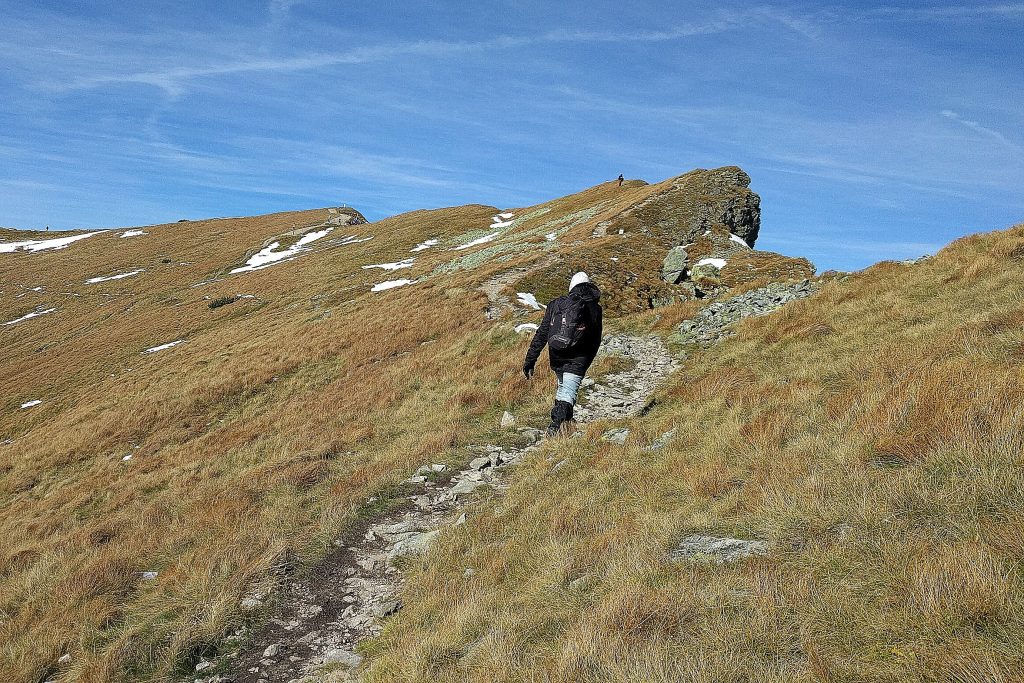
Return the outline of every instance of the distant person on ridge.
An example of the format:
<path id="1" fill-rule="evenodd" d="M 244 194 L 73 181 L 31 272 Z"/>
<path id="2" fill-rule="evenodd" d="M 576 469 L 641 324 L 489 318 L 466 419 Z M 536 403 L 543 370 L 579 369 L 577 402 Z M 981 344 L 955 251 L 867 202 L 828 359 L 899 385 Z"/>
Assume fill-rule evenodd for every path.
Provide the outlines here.
<path id="1" fill-rule="evenodd" d="M 547 435 L 553 436 L 559 433 L 564 423 L 572 421 L 576 396 L 586 372 L 596 356 L 602 339 L 603 313 L 599 303 L 600 291 L 585 272 L 577 272 L 571 279 L 568 295 L 557 298 L 548 305 L 543 320 L 533 338 L 525 358 L 523 372 L 528 380 L 533 376 L 535 365 L 544 347 L 548 345 L 550 365 L 557 378 L 557 388 Z"/>
<path id="2" fill-rule="evenodd" d="M 619 174 L 618 179 L 617 177 L 618 187 L 622 186 L 624 181 L 624 177 L 623 174 Z"/>

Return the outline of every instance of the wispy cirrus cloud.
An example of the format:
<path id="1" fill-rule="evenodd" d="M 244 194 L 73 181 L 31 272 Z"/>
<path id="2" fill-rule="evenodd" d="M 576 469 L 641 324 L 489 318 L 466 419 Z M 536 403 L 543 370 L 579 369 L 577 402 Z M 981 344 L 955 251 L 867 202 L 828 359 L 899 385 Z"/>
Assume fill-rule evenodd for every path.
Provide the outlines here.
<path id="1" fill-rule="evenodd" d="M 1024 18 L 1024 3 L 1004 3 L 1000 4 L 962 5 L 924 7 L 881 7 L 868 11 L 871 15 L 910 19 L 927 20 L 961 19 L 966 18 L 1012 18 L 1017 17 Z"/>
<path id="2" fill-rule="evenodd" d="M 1012 142 L 1004 135 L 998 131 L 984 126 L 976 121 L 963 118 L 958 112 L 950 110 L 943 110 L 939 113 L 942 117 L 955 122 L 982 135 L 997 141 L 1008 148 L 1014 150 L 1019 148 Z"/>
<path id="3" fill-rule="evenodd" d="M 677 25 L 667 29 L 642 31 L 598 31 L 563 28 L 532 35 L 501 35 L 478 41 L 426 40 L 401 42 L 317 52 L 313 54 L 269 57 L 242 54 L 233 59 L 213 63 L 123 72 L 117 71 L 79 75 L 68 80 L 48 80 L 40 85 L 51 91 L 89 90 L 110 85 L 137 84 L 157 87 L 173 98 L 180 97 L 194 79 L 241 74 L 264 73 L 293 73 L 346 65 L 366 64 L 412 57 L 447 58 L 467 54 L 526 47 L 563 44 L 649 44 L 683 40 L 692 37 L 714 35 L 755 25 L 778 25 L 803 37 L 818 37 L 819 31 L 811 19 L 770 7 L 759 7 L 741 12 L 723 12 L 708 20 Z M 271 5 L 272 22 L 280 22 L 300 0 L 275 0 Z"/>

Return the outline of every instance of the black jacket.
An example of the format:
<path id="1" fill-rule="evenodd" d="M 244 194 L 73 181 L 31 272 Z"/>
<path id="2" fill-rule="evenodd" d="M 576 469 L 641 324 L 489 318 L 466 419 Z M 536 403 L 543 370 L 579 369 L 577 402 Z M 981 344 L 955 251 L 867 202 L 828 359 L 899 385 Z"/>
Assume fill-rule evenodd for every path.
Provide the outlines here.
<path id="1" fill-rule="evenodd" d="M 547 342 L 552 319 L 561 313 L 572 298 L 581 299 L 587 307 L 591 321 L 581 342 L 565 355 L 549 347 L 549 358 L 552 369 L 557 373 L 567 372 L 583 376 L 597 355 L 602 338 L 603 313 L 599 303 L 600 291 L 596 285 L 586 281 L 574 287 L 568 295 L 553 300 L 547 307 L 544 318 L 532 340 L 524 364 L 524 368 L 533 368 Z"/>

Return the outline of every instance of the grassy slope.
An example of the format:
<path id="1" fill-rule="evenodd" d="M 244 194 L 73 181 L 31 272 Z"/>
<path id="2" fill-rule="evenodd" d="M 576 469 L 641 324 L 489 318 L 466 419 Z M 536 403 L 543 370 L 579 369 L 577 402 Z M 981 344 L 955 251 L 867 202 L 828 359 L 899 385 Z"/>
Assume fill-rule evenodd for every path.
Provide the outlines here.
<path id="1" fill-rule="evenodd" d="M 465 525 L 449 532 L 417 566 L 407 588 L 406 606 L 372 647 L 380 657 L 368 681 L 1019 681 L 1024 664 L 1024 437 L 1020 425 L 1024 394 L 1024 225 L 1011 230 L 963 239 L 912 268 L 887 262 L 826 286 L 820 294 L 770 317 L 745 321 L 737 338 L 692 359 L 651 415 L 633 421 L 631 439 L 621 448 L 598 440 L 604 425 L 591 425 L 579 440 L 551 444 L 518 471 L 515 485 L 498 506 L 484 502 Z M 770 555 L 734 565 L 669 562 L 665 554 L 680 537 L 701 532 L 769 540 Z M 644 447 L 669 428 L 677 430 L 669 446 L 653 453 Z"/>
<path id="2" fill-rule="evenodd" d="M 597 202 L 613 214 L 635 199 L 607 184 L 520 214 L 535 214 L 483 248 L 454 252 L 451 248 L 488 232 L 494 207 L 474 206 L 415 212 L 369 225 L 337 228 L 308 255 L 258 272 L 223 276 L 275 237 L 325 221 L 327 210 L 151 226 L 145 236 L 123 239 L 113 233 L 97 235 L 55 252 L 0 254 L 0 321 L 13 320 L 38 307 L 57 307 L 57 312 L 1 329 L 0 378 L 5 388 L 0 420 L 0 457 L 0 680 L 41 681 L 64 651 L 74 654 L 67 680 L 134 681 L 162 678 L 238 621 L 238 598 L 254 583 L 270 581 L 271 568 L 314 558 L 355 518 L 368 496 L 388 489 L 423 462 L 465 458 L 455 447 L 491 429 L 503 408 L 539 403 L 548 387 L 519 381 L 518 366 L 525 340 L 511 333 L 509 322 L 487 323 L 479 282 L 510 268 L 558 258 L 560 251 L 590 237 L 592 223 L 577 223 L 572 214 Z M 442 245 L 417 255 L 416 268 L 395 272 L 361 269 L 361 265 L 402 260 L 419 241 L 437 237 Z M 375 281 L 434 274 L 423 283 L 381 293 L 368 292 Z M 87 286 L 85 279 L 145 267 L 141 276 Z M 333 247 L 330 240 L 346 235 L 375 236 L 369 242 Z M 150 356 L 141 351 L 179 338 L 186 343 Z M 253 296 L 210 310 L 211 300 L 237 295 Z M 159 570 L 157 581 L 142 581 L 138 572 Z M 17 409 L 22 402 L 44 400 L 30 411 Z M 542 235 L 560 229 L 560 240 L 548 243 Z"/>

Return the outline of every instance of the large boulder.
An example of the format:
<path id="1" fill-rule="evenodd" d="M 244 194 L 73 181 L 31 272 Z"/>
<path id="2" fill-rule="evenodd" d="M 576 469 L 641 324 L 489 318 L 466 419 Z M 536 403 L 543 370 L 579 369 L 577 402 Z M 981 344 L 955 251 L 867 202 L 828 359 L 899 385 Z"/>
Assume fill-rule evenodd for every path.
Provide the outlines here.
<path id="1" fill-rule="evenodd" d="M 675 284 L 679 282 L 683 279 L 688 265 L 689 257 L 685 248 L 681 246 L 671 248 L 663 262 L 662 271 L 662 280 L 670 284 Z"/>

